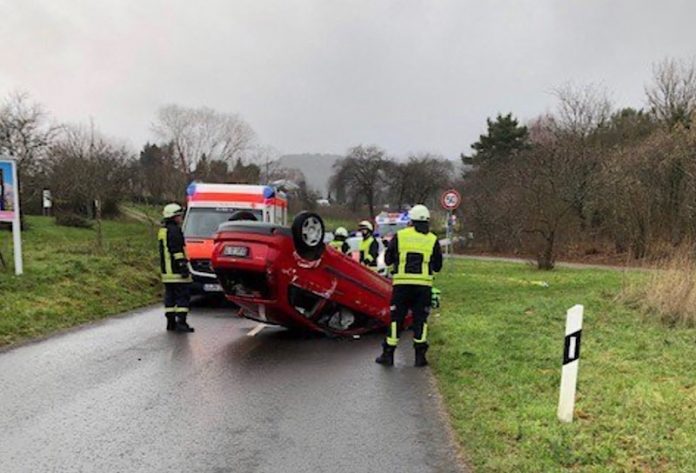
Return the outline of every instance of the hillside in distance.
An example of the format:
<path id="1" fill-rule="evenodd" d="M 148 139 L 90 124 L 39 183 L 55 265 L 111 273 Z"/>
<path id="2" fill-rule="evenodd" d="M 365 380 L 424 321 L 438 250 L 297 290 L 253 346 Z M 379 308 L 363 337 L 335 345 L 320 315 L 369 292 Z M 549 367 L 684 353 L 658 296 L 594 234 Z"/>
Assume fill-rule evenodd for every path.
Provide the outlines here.
<path id="1" fill-rule="evenodd" d="M 308 187 L 319 192 L 324 198 L 328 193 L 328 183 L 333 171 L 332 166 L 344 156 L 332 154 L 314 154 L 306 153 L 304 154 L 292 154 L 284 155 L 279 158 L 280 165 L 285 168 L 295 168 L 301 170 L 305 177 Z"/>

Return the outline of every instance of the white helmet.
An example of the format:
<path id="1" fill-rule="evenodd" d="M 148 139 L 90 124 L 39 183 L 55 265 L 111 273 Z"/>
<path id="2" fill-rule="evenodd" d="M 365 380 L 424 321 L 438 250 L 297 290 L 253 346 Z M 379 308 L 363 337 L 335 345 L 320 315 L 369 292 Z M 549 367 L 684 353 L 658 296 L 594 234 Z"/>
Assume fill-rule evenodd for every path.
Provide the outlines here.
<path id="1" fill-rule="evenodd" d="M 163 218 L 167 219 L 175 217 L 183 214 L 183 208 L 178 204 L 174 203 L 170 203 L 165 206 L 162 212 Z"/>
<path id="2" fill-rule="evenodd" d="M 358 228 L 361 229 L 365 228 L 369 230 L 371 233 L 374 229 L 372 223 L 366 220 L 364 220 L 359 223 Z"/>
<path id="3" fill-rule="evenodd" d="M 348 230 L 344 227 L 339 227 L 335 230 L 334 234 L 335 236 L 340 237 L 346 237 L 346 239 L 349 235 Z"/>
<path id="4" fill-rule="evenodd" d="M 419 204 L 420 205 L 416 205 L 409 210 L 409 218 L 414 222 L 429 222 L 430 218 L 430 213 L 427 207 L 423 205 Z"/>

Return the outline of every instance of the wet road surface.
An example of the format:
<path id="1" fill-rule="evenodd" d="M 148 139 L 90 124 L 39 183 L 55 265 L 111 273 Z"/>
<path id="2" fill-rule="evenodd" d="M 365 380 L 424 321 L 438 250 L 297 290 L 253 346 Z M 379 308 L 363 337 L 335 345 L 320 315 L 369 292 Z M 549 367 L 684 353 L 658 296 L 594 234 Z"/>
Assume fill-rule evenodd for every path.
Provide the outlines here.
<path id="1" fill-rule="evenodd" d="M 166 333 L 160 309 L 152 308 L 0 353 L 0 466 L 1 472 L 212 472 L 460 472 L 436 399 L 428 371 L 412 367 L 413 348 L 403 339 L 395 369 L 386 369 L 372 362 L 379 350 L 380 337 L 376 335 L 350 341 L 298 336 L 283 329 L 270 327 L 259 331 L 256 323 L 229 316 L 229 310 L 196 308 L 190 319 L 197 332 L 190 335 Z"/>

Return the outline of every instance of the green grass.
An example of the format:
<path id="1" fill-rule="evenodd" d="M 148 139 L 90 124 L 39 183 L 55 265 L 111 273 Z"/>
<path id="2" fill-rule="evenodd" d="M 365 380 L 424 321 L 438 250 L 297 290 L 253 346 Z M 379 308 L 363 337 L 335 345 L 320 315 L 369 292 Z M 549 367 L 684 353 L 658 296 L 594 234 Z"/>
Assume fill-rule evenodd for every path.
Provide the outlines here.
<path id="1" fill-rule="evenodd" d="M 157 223 L 161 221 L 162 217 L 162 212 L 163 206 L 159 205 L 155 205 L 139 203 L 127 202 L 129 203 L 122 204 L 121 208 L 126 210 L 130 210 L 143 215 L 146 218 L 151 220 L 152 222 Z"/>
<path id="2" fill-rule="evenodd" d="M 360 222 L 350 219 L 340 218 L 336 218 L 326 217 L 328 218 L 321 217 L 324 221 L 325 227 L 327 232 L 331 232 L 335 231 L 338 227 L 342 226 L 346 228 L 349 232 L 357 230 L 358 224 Z M 321 215 L 321 210 L 319 210 L 319 214 Z M 291 221 L 288 222 L 291 224 Z"/>
<path id="3" fill-rule="evenodd" d="M 53 219 L 41 217 L 27 217 L 29 228 L 23 235 L 25 274 L 19 277 L 14 276 L 11 270 L 0 272 L 0 346 L 48 334 L 55 331 L 122 312 L 157 301 L 160 291 L 157 267 L 155 237 L 150 226 L 139 222 L 103 221 L 104 242 L 102 250 L 96 247 L 95 230 L 60 227 L 53 224 Z M 11 260 L 10 232 L 1 232 L 0 247 L 7 258 Z"/>
<path id="4" fill-rule="evenodd" d="M 641 279 L 641 274 L 626 275 L 615 271 L 562 269 L 552 272 L 540 272 L 523 265 L 466 261 L 451 262 L 436 283 L 443 291 L 442 316 L 434 317 L 431 341 L 433 366 L 461 444 L 477 472 L 555 472 L 696 471 L 696 329 L 668 328 L 657 321 L 614 301 L 625 277 Z M 561 424 L 556 418 L 566 309 L 577 303 L 586 305 L 575 420 L 572 424 Z M 548 281 L 548 288 L 535 285 L 533 281 Z"/>

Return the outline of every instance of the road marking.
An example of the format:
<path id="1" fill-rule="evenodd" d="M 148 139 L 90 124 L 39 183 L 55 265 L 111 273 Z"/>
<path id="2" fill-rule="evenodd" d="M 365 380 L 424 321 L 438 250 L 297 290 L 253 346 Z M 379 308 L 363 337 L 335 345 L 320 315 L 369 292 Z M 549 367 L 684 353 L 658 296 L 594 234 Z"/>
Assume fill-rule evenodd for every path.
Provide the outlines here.
<path id="1" fill-rule="evenodd" d="M 254 327 L 251 331 L 247 333 L 247 336 L 252 337 L 253 337 L 263 330 L 263 329 L 267 327 L 268 325 L 263 323 L 259 323 L 256 327 Z"/>

